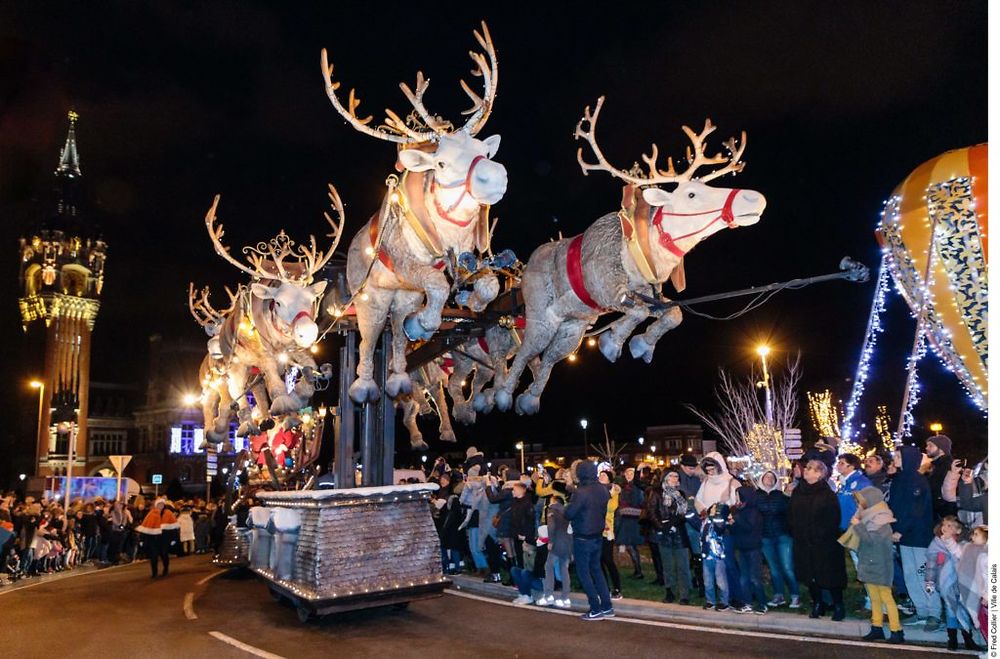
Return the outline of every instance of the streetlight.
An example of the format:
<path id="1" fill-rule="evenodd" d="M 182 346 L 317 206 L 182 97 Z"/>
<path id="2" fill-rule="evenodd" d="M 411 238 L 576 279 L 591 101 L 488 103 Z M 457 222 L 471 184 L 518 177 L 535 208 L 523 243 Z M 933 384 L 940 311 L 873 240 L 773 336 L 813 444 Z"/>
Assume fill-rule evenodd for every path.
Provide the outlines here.
<path id="1" fill-rule="evenodd" d="M 23 473 L 22 472 L 19 476 L 19 480 L 23 483 L 26 479 L 27 475 Z"/>
<path id="2" fill-rule="evenodd" d="M 640 446 L 644 445 L 644 441 L 645 441 L 644 437 L 640 436 L 638 439 L 638 443 Z"/>
<path id="3" fill-rule="evenodd" d="M 192 393 L 185 393 L 182 398 L 183 405 L 186 407 L 190 407 L 194 406 L 197 401 L 199 397 Z"/>
<path id="4" fill-rule="evenodd" d="M 930 431 L 940 435 L 943 429 L 943 425 L 939 422 L 932 422 L 929 427 Z"/>
<path id="5" fill-rule="evenodd" d="M 32 380 L 29 384 L 31 388 L 39 390 L 37 427 L 36 432 L 36 443 L 40 440 L 41 436 L 42 416 L 45 385 L 44 382 L 37 380 Z"/>
<path id="6" fill-rule="evenodd" d="M 762 344 L 757 347 L 756 352 L 761 357 L 763 370 L 763 385 L 765 392 L 765 413 L 767 422 L 769 426 L 773 426 L 773 415 L 772 396 L 769 373 L 767 366 L 767 357 L 770 352 L 769 346 Z"/>
<path id="7" fill-rule="evenodd" d="M 521 473 L 524 474 L 525 472 L 524 444 L 523 441 L 519 441 L 515 446 L 516 449 L 520 451 Z"/>
<path id="8" fill-rule="evenodd" d="M 587 458 L 588 443 L 587 442 L 587 429 L 589 424 L 587 418 L 580 419 L 580 425 L 583 430 L 583 459 Z"/>

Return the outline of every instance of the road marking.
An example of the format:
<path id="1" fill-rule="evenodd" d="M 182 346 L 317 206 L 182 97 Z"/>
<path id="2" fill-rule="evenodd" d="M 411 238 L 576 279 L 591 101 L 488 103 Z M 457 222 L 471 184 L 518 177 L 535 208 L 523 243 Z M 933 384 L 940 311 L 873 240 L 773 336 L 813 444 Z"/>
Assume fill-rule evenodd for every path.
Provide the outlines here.
<path id="1" fill-rule="evenodd" d="M 246 652 L 253 655 L 267 659 L 286 659 L 280 655 L 274 654 L 244 643 L 238 640 L 216 631 L 210 631 L 209 635 L 221 641 Z"/>
<path id="2" fill-rule="evenodd" d="M 200 586 L 205 584 L 210 580 L 224 573 L 227 570 L 219 570 L 211 574 L 196 582 L 196 585 Z"/>
<path id="3" fill-rule="evenodd" d="M 185 616 L 188 620 L 195 620 L 199 618 L 193 609 L 194 592 L 188 592 L 185 596 L 183 605 L 183 609 Z"/>
<path id="4" fill-rule="evenodd" d="M 637 624 L 675 629 L 702 631 L 721 634 L 806 642 L 897 650 L 904 651 L 941 653 L 942 647 L 906 645 L 888 645 L 884 643 L 873 643 L 843 639 L 837 639 L 767 632 L 728 629 L 691 624 L 654 621 L 618 616 L 607 620 L 614 622 Z M 579 612 L 555 609 L 546 607 L 519 605 L 483 596 L 447 589 L 444 593 L 497 605 L 552 614 L 579 617 Z"/>

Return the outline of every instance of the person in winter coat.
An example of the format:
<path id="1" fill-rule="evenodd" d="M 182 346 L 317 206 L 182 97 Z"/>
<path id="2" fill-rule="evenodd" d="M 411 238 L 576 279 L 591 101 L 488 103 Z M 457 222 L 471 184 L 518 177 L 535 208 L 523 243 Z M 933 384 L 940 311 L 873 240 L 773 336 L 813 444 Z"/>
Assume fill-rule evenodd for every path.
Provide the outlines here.
<path id="1" fill-rule="evenodd" d="M 935 523 L 939 521 L 946 515 L 954 515 L 958 512 L 956 504 L 945 500 L 943 493 L 943 485 L 948 472 L 952 469 L 953 459 L 951 454 L 952 442 L 948 436 L 940 434 L 927 438 L 925 446 L 925 453 L 931 460 L 931 471 L 927 478 L 931 491 L 933 513 Z"/>
<path id="2" fill-rule="evenodd" d="M 536 536 L 535 516 L 532 502 L 528 492 L 527 485 L 520 481 L 512 483 L 511 491 L 513 499 L 510 510 L 510 530 L 516 540 L 523 543 L 534 543 Z"/>
<path id="3" fill-rule="evenodd" d="M 773 596 L 768 604 L 769 608 L 781 607 L 788 603 L 789 608 L 796 609 L 800 607 L 799 585 L 794 571 L 792 541 L 787 520 L 790 498 L 779 488 L 779 481 L 775 472 L 768 470 L 761 475 L 756 504 L 762 515 L 762 553 L 768 565 L 773 589 Z M 785 599 L 785 589 L 787 585 L 789 600 Z"/>
<path id="4" fill-rule="evenodd" d="M 510 509 L 513 502 L 512 490 L 513 482 L 520 480 L 520 472 L 514 469 L 508 469 L 503 478 L 509 478 L 504 482 L 492 477 L 486 489 L 486 493 L 489 502 L 498 505 L 498 522 L 495 529 L 497 540 L 506 552 L 508 559 L 513 566 L 523 567 L 523 556 L 521 543 L 517 542 L 511 530 L 511 518 Z M 506 585 L 513 585 L 513 582 L 505 582 Z"/>
<path id="5" fill-rule="evenodd" d="M 488 565 L 485 549 L 485 544 L 487 533 L 480 527 L 489 522 L 488 514 L 489 502 L 485 493 L 485 485 L 482 477 L 470 477 L 462 491 L 459 500 L 464 517 L 459 529 L 466 531 L 469 547 L 478 576 L 486 576 Z M 495 571 L 499 573 L 499 568 Z"/>
<path id="6" fill-rule="evenodd" d="M 864 488 L 872 485 L 863 470 L 860 459 L 852 454 L 846 453 L 838 456 L 836 468 L 841 478 L 837 493 L 841 513 L 840 520 L 840 530 L 843 531 L 847 529 L 856 511 L 857 505 L 854 494 Z"/>
<path id="7" fill-rule="evenodd" d="M 640 521 L 644 500 L 644 494 L 635 477 L 635 469 L 630 467 L 624 471 L 625 482 L 621 487 L 615 530 L 615 541 L 618 546 L 624 546 L 633 564 L 633 579 L 644 579 L 638 546 L 645 543 L 640 528 Z"/>
<path id="8" fill-rule="evenodd" d="M 597 481 L 597 467 L 592 461 L 584 460 L 578 466 L 575 472 L 580 483 L 565 510 L 565 517 L 573 527 L 573 553 L 580 582 L 588 597 L 589 611 L 582 617 L 586 620 L 598 620 L 614 615 L 610 593 L 600 565 L 605 521 L 611 496 L 607 488 Z"/>
<path id="9" fill-rule="evenodd" d="M 140 535 L 140 540 L 144 553 L 149 559 L 152 578 L 156 578 L 158 574 L 158 562 L 163 561 L 163 577 L 167 576 L 169 571 L 169 547 L 164 543 L 163 532 L 163 525 L 168 524 L 172 525 L 176 524 L 176 520 L 172 513 L 166 506 L 166 501 L 162 499 L 157 499 L 137 530 Z"/>
<path id="10" fill-rule="evenodd" d="M 612 585 L 611 594 L 612 599 L 622 599 L 620 574 L 614 559 L 615 531 L 615 523 L 616 513 L 619 503 L 621 490 L 619 485 L 613 482 L 613 472 L 608 469 L 600 471 L 599 478 L 599 483 L 608 489 L 611 497 L 606 510 L 601 559 L 601 565 Z"/>
<path id="11" fill-rule="evenodd" d="M 958 568 L 959 587 L 962 603 L 966 608 L 973 622 L 985 640 L 987 632 L 987 601 L 989 594 L 987 583 L 988 544 L 988 527 L 983 524 L 974 528 L 971 534 L 971 541 L 964 546 L 962 556 L 959 561 Z"/>
<path id="12" fill-rule="evenodd" d="M 982 524 L 988 524 L 988 458 L 981 462 L 973 469 L 963 469 L 957 487 L 957 495 L 959 511 L 972 514 L 981 513 Z"/>
<path id="13" fill-rule="evenodd" d="M 691 579 L 689 554 L 686 527 L 687 500 L 679 488 L 680 482 L 679 475 L 674 471 L 669 471 L 664 475 L 659 496 L 651 499 L 657 504 L 650 509 L 650 522 L 654 530 L 663 568 L 663 579 L 665 590 L 664 602 L 672 603 L 675 597 L 674 588 L 678 591 L 680 605 L 689 604 Z"/>
<path id="14" fill-rule="evenodd" d="M 805 583 L 809 590 L 812 603 L 811 618 L 818 618 L 826 613 L 826 607 L 822 600 L 822 590 L 828 590 L 833 604 L 833 621 L 842 621 L 845 616 L 843 590 L 847 584 L 844 551 L 838 543 L 840 511 L 837 495 L 828 486 L 829 469 L 823 461 L 814 459 L 808 461 L 802 471 L 802 478 L 792 491 L 788 515 L 788 521 L 793 541 L 793 553 L 795 572 L 800 582 Z"/>
<path id="15" fill-rule="evenodd" d="M 858 556 L 857 579 L 863 583 L 871 603 L 871 630 L 861 639 L 868 641 L 885 639 L 883 627 L 883 605 L 888 617 L 890 634 L 889 643 L 898 644 L 904 641 L 899 612 L 892 594 L 893 572 L 893 557 L 892 524 L 895 520 L 880 490 L 872 485 L 855 492 L 856 510 L 850 521 L 849 529 L 841 539 L 841 544 L 852 548 Z"/>
<path id="16" fill-rule="evenodd" d="M 865 458 L 863 465 L 865 474 L 872 486 L 881 490 L 884 496 L 887 493 L 889 484 L 888 477 L 883 459 L 880 455 L 874 453 Z"/>
<path id="17" fill-rule="evenodd" d="M 914 606 L 917 620 L 925 621 L 925 631 L 936 631 L 940 626 L 938 615 L 941 608 L 940 595 L 936 591 L 928 593 L 924 587 L 921 569 L 926 560 L 926 549 L 932 539 L 933 520 L 932 497 L 927 479 L 918 472 L 923 457 L 918 447 L 912 446 L 902 446 L 895 454 L 896 473 L 893 477 L 887 501 L 897 521 L 894 525 L 894 540 L 898 545 L 906 589 Z"/>
<path id="18" fill-rule="evenodd" d="M 178 557 L 182 555 L 180 539 L 180 524 L 177 519 L 178 509 L 168 498 L 165 502 L 163 521 L 161 524 L 162 534 L 162 544 L 165 552 L 174 552 Z M 167 519 L 167 514 L 169 514 L 169 522 Z M 166 568 L 163 575 L 166 576 Z"/>
<path id="19" fill-rule="evenodd" d="M 723 611 L 730 609 L 730 600 L 727 571 L 725 565 L 727 551 L 724 539 L 729 535 L 730 508 L 728 504 L 716 503 L 706 510 L 701 532 L 700 543 L 702 550 L 703 576 L 706 601 L 702 608 Z"/>
<path id="20" fill-rule="evenodd" d="M 762 615 L 767 612 L 766 597 L 763 584 L 761 551 L 762 547 L 763 517 L 757 506 L 757 490 L 749 486 L 740 486 L 737 491 L 738 502 L 731 510 L 733 520 L 731 533 L 737 554 L 741 584 L 741 592 L 745 594 L 746 600 L 736 611 L 740 613 L 751 612 Z M 753 597 L 757 602 L 757 606 L 751 606 L 749 600 Z"/>
<path id="21" fill-rule="evenodd" d="M 571 608 L 569 566 L 572 549 L 572 537 L 569 533 L 569 524 L 565 512 L 565 503 L 567 496 L 567 488 L 565 483 L 557 480 L 551 484 L 552 495 L 543 515 L 543 522 L 548 534 L 548 553 L 545 563 L 545 573 L 543 585 L 543 596 L 535 603 L 542 606 L 553 606 L 566 609 Z M 553 593 L 557 570 L 561 587 L 560 597 L 556 598 Z"/>
<path id="22" fill-rule="evenodd" d="M 195 550 L 195 541 L 194 522 L 191 515 L 191 509 L 185 506 L 178 517 L 179 531 L 182 555 L 193 554 Z"/>
<path id="23" fill-rule="evenodd" d="M 983 649 L 976 644 L 971 634 L 974 627 L 970 614 L 962 602 L 959 585 L 958 564 L 964 550 L 964 543 L 959 542 L 963 528 L 957 517 L 948 514 L 935 526 L 934 533 L 935 537 L 928 547 L 926 553 L 925 576 L 925 590 L 939 592 L 944 606 L 949 650 L 956 650 L 958 632 L 961 628 L 965 649 L 979 651 Z"/>
<path id="24" fill-rule="evenodd" d="M 724 458 L 717 452 L 709 452 L 702 461 L 702 471 L 707 475 L 695 497 L 695 504 L 697 512 L 702 513 L 716 503 L 724 503 L 731 507 L 737 502 L 736 490 L 741 484 L 728 471 Z M 741 592 L 740 577 L 732 536 L 727 533 L 722 537 L 725 544 L 725 562 L 729 601 L 736 608 L 742 609 L 745 594 Z"/>
<path id="25" fill-rule="evenodd" d="M 111 539 L 108 559 L 112 564 L 116 564 L 119 560 L 127 535 L 131 532 L 132 524 L 132 520 L 130 512 L 121 499 L 115 501 L 112 505 L 110 516 L 111 534 Z"/>

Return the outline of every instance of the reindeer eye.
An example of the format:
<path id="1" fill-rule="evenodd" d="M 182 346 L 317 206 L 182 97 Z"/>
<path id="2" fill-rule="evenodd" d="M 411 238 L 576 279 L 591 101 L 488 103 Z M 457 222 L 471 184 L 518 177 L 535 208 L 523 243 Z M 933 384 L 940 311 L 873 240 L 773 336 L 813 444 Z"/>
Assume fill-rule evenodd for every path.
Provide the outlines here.
<path id="1" fill-rule="evenodd" d="M 696 196 L 694 192 L 689 192 L 687 196 L 688 196 L 689 199 L 693 199 Z"/>
<path id="2" fill-rule="evenodd" d="M 446 163 L 443 161 L 439 161 L 437 164 L 437 165 L 439 169 L 443 169 L 446 167 Z"/>

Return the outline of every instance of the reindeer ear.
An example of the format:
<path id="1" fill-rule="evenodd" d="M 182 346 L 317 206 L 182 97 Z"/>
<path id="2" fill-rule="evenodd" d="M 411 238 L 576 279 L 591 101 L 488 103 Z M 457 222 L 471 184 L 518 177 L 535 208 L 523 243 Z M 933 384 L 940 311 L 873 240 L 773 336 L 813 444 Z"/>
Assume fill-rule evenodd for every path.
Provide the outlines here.
<path id="1" fill-rule="evenodd" d="M 500 135 L 493 135 L 483 140 L 488 148 L 488 154 L 489 158 L 493 158 L 496 154 L 498 150 L 500 143 L 501 139 Z"/>
<path id="2" fill-rule="evenodd" d="M 643 198 L 650 206 L 654 207 L 669 206 L 671 203 L 672 195 L 671 193 L 656 187 L 651 187 L 643 190 L 642 193 Z"/>
<path id="3" fill-rule="evenodd" d="M 322 280 L 315 283 L 310 286 L 310 289 L 316 298 L 318 298 L 322 295 L 326 288 L 328 282 L 326 280 Z"/>
<path id="4" fill-rule="evenodd" d="M 261 299 L 272 299 L 276 290 L 263 284 L 257 283 L 251 284 L 251 291 L 253 295 Z"/>
<path id="5" fill-rule="evenodd" d="M 683 257 L 670 273 L 670 280 L 675 290 L 679 293 L 684 291 L 686 287 L 686 280 Z"/>
<path id="6" fill-rule="evenodd" d="M 434 159 L 433 154 L 429 154 L 417 149 L 406 149 L 399 152 L 398 159 L 405 169 L 416 172 L 428 171 L 434 168 Z"/>

